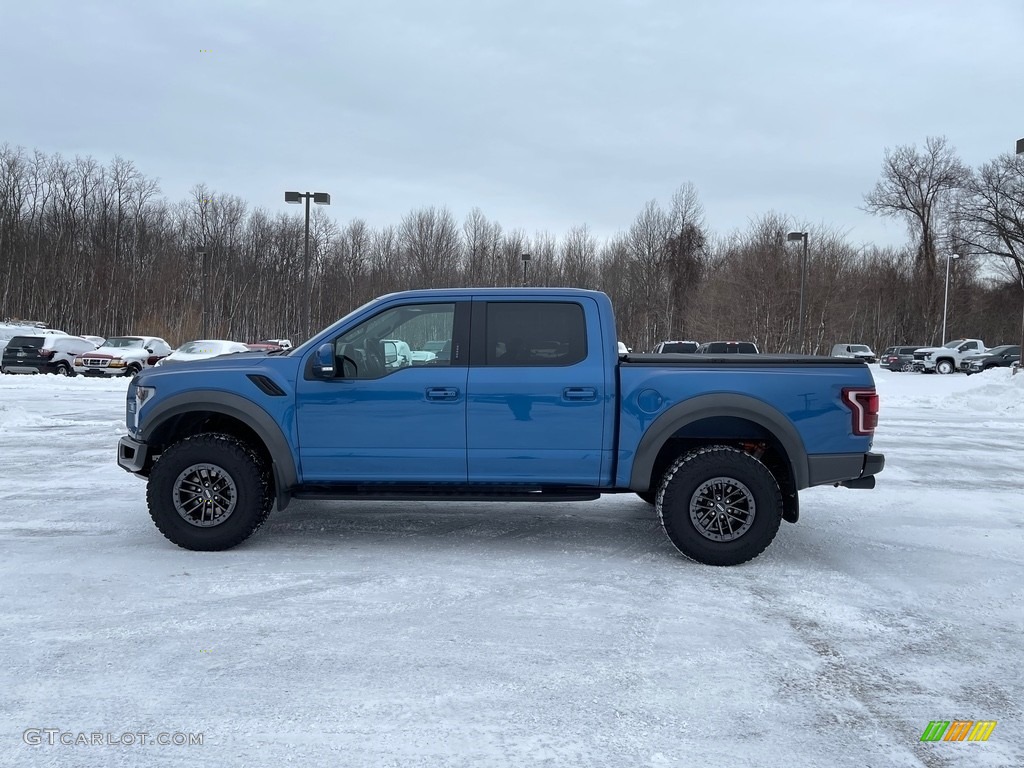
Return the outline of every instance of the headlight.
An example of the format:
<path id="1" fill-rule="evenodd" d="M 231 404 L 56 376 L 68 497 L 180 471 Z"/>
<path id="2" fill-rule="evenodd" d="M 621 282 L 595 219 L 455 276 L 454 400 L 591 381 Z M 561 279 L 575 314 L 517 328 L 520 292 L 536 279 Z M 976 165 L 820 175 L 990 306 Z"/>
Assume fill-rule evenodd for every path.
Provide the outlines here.
<path id="1" fill-rule="evenodd" d="M 83 358 L 77 356 L 74 360 L 73 364 L 76 366 L 83 366 L 84 362 Z"/>
<path id="2" fill-rule="evenodd" d="M 138 407 L 141 407 L 155 392 L 155 387 L 137 386 L 135 396 Z"/>
<path id="3" fill-rule="evenodd" d="M 126 364 L 124 360 L 118 359 L 112 359 L 107 366 L 110 368 L 118 368 L 125 367 Z"/>

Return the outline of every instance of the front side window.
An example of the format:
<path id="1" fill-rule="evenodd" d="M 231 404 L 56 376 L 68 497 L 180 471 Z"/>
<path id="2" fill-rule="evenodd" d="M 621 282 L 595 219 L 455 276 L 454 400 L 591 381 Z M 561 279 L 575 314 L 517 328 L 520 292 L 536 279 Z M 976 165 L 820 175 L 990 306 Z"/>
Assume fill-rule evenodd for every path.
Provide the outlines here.
<path id="1" fill-rule="evenodd" d="M 585 317 L 582 305 L 572 302 L 492 302 L 487 304 L 486 321 L 486 366 L 514 366 L 549 367 L 575 365 L 585 359 L 587 354 Z"/>
<path id="2" fill-rule="evenodd" d="M 338 369 L 345 378 L 376 379 L 407 367 L 451 365 L 451 353 L 454 328 L 455 304 L 450 303 L 407 305 L 390 308 L 367 320 L 335 339 L 334 343 Z"/>

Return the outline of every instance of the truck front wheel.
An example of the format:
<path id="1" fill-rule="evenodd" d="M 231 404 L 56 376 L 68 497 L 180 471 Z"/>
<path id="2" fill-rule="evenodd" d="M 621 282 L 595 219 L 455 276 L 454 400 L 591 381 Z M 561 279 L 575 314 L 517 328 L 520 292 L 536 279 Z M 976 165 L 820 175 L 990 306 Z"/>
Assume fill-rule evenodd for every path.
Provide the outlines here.
<path id="1" fill-rule="evenodd" d="M 944 359 L 937 362 L 935 368 L 938 374 L 945 375 L 952 374 L 955 370 L 955 368 L 952 361 Z"/>
<path id="2" fill-rule="evenodd" d="M 773 540 L 780 526 L 783 509 L 782 495 L 776 479 L 762 462 L 743 451 L 727 446 L 710 446 L 695 450 L 677 459 L 666 472 L 656 507 L 664 530 L 675 547 L 687 558 L 708 565 L 735 565 L 751 560 L 765 550 Z"/>
<path id="3" fill-rule="evenodd" d="M 229 549 L 244 541 L 265 522 L 273 504 L 273 496 L 267 479 L 268 473 L 263 460 L 248 444 L 230 435 L 206 433 L 186 438 L 165 449 L 154 465 L 148 481 L 147 498 L 150 514 L 158 529 L 173 543 L 190 550 L 213 551 Z"/>

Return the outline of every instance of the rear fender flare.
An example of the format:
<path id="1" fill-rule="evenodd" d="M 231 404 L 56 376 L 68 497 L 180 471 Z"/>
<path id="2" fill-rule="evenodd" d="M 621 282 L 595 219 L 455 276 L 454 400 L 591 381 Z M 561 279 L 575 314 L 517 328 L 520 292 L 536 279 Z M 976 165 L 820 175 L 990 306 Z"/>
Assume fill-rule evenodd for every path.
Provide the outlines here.
<path id="1" fill-rule="evenodd" d="M 808 488 L 809 480 L 807 455 L 802 439 L 793 424 L 778 410 L 753 397 L 737 394 L 710 394 L 692 398 L 671 407 L 655 419 L 645 432 L 638 446 L 631 470 L 629 489 L 638 492 L 648 491 L 652 472 L 658 455 L 667 440 L 679 430 L 694 422 L 713 417 L 725 416 L 744 419 L 760 425 L 776 438 L 786 453 L 797 489 Z"/>

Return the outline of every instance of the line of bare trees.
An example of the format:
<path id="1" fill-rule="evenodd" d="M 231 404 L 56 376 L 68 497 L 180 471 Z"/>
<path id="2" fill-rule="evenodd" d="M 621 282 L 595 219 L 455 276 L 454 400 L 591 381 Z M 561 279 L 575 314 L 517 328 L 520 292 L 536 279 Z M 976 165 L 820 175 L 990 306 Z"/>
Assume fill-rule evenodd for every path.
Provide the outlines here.
<path id="1" fill-rule="evenodd" d="M 723 236 L 709 232 L 696 187 L 684 184 L 666 205 L 649 201 L 626 230 L 601 243 L 584 224 L 557 235 L 508 230 L 476 208 L 461 223 L 445 208 L 427 207 L 412 211 L 394 224 L 374 229 L 358 218 L 341 227 L 320 208 L 311 218 L 312 330 L 319 329 L 376 295 L 411 288 L 518 285 L 523 282 L 523 254 L 530 254 L 525 281 L 530 285 L 583 287 L 607 291 L 616 307 L 619 338 L 640 351 L 668 338 L 753 340 L 765 351 L 794 352 L 802 348 L 797 336 L 801 249 L 785 239 L 791 229 L 809 231 L 804 352 L 825 353 L 836 342 L 868 343 L 878 350 L 891 344 L 936 343 L 940 334 L 946 257 L 958 252 L 950 281 L 949 333 L 1008 343 L 1020 337 L 1024 276 L 1024 157 L 1005 155 L 973 171 L 962 163 L 944 139 L 928 139 L 924 150 L 908 147 L 886 150 L 881 179 L 865 197 L 865 210 L 906 219 L 912 243 L 904 249 L 854 245 L 836 228 L 799 226 L 793 216 L 771 211 L 751 219 L 745 228 Z M 104 166 L 91 158 L 67 158 L 0 145 L 0 317 L 42 320 L 68 331 L 93 334 L 148 333 L 179 343 L 201 336 L 205 298 L 209 336 L 244 340 L 285 336 L 303 340 L 303 218 L 249 207 L 242 198 L 196 186 L 187 200 L 173 203 L 161 197 L 157 183 L 120 156 Z M 201 250 L 209 264 L 204 276 Z"/>

